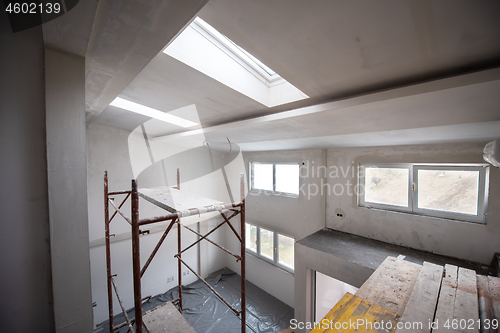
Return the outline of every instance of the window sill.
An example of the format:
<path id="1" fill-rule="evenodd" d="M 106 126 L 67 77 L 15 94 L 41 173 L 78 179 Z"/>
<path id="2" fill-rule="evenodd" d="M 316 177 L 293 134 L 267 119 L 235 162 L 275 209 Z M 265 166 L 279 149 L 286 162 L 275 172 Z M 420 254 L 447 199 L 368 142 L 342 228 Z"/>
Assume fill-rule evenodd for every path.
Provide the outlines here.
<path id="1" fill-rule="evenodd" d="M 265 190 L 258 190 L 252 189 L 247 193 L 252 196 L 258 196 L 262 195 L 269 196 L 274 196 L 281 197 L 292 198 L 297 199 L 299 196 L 299 194 L 295 194 L 282 192 L 271 191 Z"/>
<path id="2" fill-rule="evenodd" d="M 477 225 L 487 225 L 487 217 L 486 215 L 482 221 L 478 221 L 462 220 L 451 217 L 445 217 L 419 213 L 419 212 L 399 210 L 395 209 L 391 209 L 378 207 L 374 207 L 358 205 L 357 207 L 366 209 L 386 212 L 404 214 L 434 219 L 449 221 L 463 223 L 467 223 Z"/>

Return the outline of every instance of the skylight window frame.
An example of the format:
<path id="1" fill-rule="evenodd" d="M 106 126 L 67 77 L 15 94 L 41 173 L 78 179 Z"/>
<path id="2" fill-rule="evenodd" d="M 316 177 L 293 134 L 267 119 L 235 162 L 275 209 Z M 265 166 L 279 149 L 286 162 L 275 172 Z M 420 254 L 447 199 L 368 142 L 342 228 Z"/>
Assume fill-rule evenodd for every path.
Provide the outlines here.
<path id="1" fill-rule="evenodd" d="M 225 53 L 269 87 L 286 81 L 282 77 L 245 50 L 218 31 L 200 18 L 197 16 L 190 26 Z M 270 74 L 268 70 L 273 72 L 275 74 Z"/>

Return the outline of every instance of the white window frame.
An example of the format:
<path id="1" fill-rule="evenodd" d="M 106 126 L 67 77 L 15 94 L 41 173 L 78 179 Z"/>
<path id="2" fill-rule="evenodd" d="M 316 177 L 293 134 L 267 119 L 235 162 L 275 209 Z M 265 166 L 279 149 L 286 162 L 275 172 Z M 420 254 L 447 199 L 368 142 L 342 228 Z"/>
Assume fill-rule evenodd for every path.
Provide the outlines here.
<path id="1" fill-rule="evenodd" d="M 245 245 L 246 252 L 256 257 L 293 274 L 295 269 L 286 265 L 279 263 L 279 245 L 278 243 L 279 239 L 278 235 L 286 236 L 287 237 L 292 238 L 295 243 L 295 238 L 289 235 L 274 230 L 266 227 L 261 227 L 252 223 L 245 222 L 247 229 L 249 225 L 257 228 L 257 240 L 256 246 L 257 252 L 255 252 L 249 248 Z M 261 228 L 273 232 L 273 258 L 271 259 L 261 254 L 261 249 L 260 232 Z"/>
<path id="2" fill-rule="evenodd" d="M 221 33 L 197 16 L 193 22 L 192 27 L 208 40 L 237 62 L 244 68 L 264 83 L 269 87 L 286 81 L 283 78 L 259 60 Z"/>
<path id="3" fill-rule="evenodd" d="M 295 197 L 298 197 L 300 193 L 300 185 L 301 181 L 300 172 L 300 162 L 250 162 L 249 169 L 249 185 L 250 191 L 257 192 L 263 191 L 269 193 L 280 195 Z M 293 193 L 277 191 L 276 188 L 276 165 L 299 165 L 299 176 L 298 174 L 299 182 L 299 193 Z M 273 168 L 273 191 L 255 188 L 254 187 L 254 170 L 253 166 L 256 164 L 272 164 Z"/>
<path id="4" fill-rule="evenodd" d="M 489 168 L 487 165 L 463 165 L 415 164 L 413 168 L 414 189 L 413 202 L 413 211 L 418 214 L 428 216 L 438 217 L 473 222 L 486 223 L 487 201 L 488 190 Z M 468 171 L 479 171 L 479 177 L 478 200 L 477 216 L 452 212 L 447 212 L 435 210 L 419 208 L 418 205 L 418 170 L 445 170 Z"/>
<path id="5" fill-rule="evenodd" d="M 413 180 L 412 165 L 408 163 L 393 163 L 389 164 L 385 163 L 381 163 L 377 164 L 364 164 L 360 165 L 359 180 L 359 184 L 361 184 L 364 190 L 365 178 L 365 168 L 369 167 L 376 168 L 387 168 L 408 169 L 408 202 L 407 207 L 379 203 L 367 202 L 365 201 L 364 194 L 365 191 L 363 190 L 358 197 L 358 205 L 366 207 L 384 209 L 389 209 L 397 211 L 406 212 L 412 212 L 412 186 Z"/>
<path id="6" fill-rule="evenodd" d="M 364 196 L 364 191 L 360 191 L 358 197 L 358 206 L 363 207 L 403 212 L 419 215 L 433 217 L 462 221 L 486 224 L 487 218 L 487 213 L 489 185 L 489 166 L 486 164 L 447 164 L 425 163 L 368 163 L 359 165 L 359 175 L 358 184 L 364 188 L 365 180 L 365 167 L 392 168 L 404 168 L 409 170 L 408 185 L 408 207 L 395 206 L 395 205 L 366 202 Z M 418 208 L 418 170 L 446 170 L 469 171 L 479 171 L 478 208 L 477 215 L 473 215 Z"/>

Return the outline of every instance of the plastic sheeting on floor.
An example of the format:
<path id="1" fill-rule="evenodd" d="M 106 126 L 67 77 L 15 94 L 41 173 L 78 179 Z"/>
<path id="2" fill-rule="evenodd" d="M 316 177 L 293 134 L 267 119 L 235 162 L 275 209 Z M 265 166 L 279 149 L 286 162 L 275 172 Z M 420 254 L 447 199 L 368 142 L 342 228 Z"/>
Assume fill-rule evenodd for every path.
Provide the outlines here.
<path id="1" fill-rule="evenodd" d="M 199 333 L 224 333 L 241 332 L 241 321 L 223 302 L 200 281 L 198 281 L 183 287 L 183 315 L 195 330 Z M 247 332 L 251 333 L 278 332 L 289 328 L 295 310 L 251 283 L 246 281 L 246 300 L 247 306 L 246 318 Z M 241 310 L 240 293 L 240 276 L 230 270 L 225 269 L 211 275 L 213 277 L 206 280 L 217 292 L 237 310 Z M 143 311 L 148 310 L 178 297 L 178 288 L 174 287 L 165 293 L 155 296 L 143 304 Z M 115 316 L 115 325 L 124 321 L 123 314 Z M 126 312 L 130 319 L 134 316 L 133 309 Z M 110 332 L 106 324 L 101 332 Z M 124 327 L 117 332 L 126 332 L 128 328 Z"/>

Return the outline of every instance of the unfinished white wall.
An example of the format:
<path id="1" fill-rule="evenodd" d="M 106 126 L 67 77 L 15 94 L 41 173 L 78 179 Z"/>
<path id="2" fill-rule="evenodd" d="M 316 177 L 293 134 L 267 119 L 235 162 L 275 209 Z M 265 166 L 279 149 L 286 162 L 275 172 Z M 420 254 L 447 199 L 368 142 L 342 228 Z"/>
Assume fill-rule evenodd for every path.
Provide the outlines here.
<path id="1" fill-rule="evenodd" d="M 123 190 L 130 189 L 133 173 L 129 153 L 129 142 L 146 147 L 142 134 L 129 131 L 94 122 L 87 127 L 88 197 L 90 245 L 92 282 L 92 299 L 98 305 L 94 308 L 95 324 L 108 319 L 104 233 L 104 215 L 103 176 L 104 170 L 108 170 L 110 190 Z M 132 257 L 130 235 L 130 226 L 118 215 L 111 224 L 110 231 L 118 236 L 112 238 L 112 266 L 113 274 L 117 274 L 116 281 L 122 299 L 126 308 L 133 308 Z M 177 262 L 172 256 L 177 253 L 177 229 L 173 228 L 142 279 L 142 296 L 155 295 L 164 292 L 177 285 Z M 199 250 L 196 246 L 183 254 L 183 259 L 203 276 L 226 266 L 225 258 L 210 244 L 203 243 Z M 141 263 L 145 262 L 168 224 L 160 223 L 140 228 L 144 230 L 150 230 L 150 235 L 141 236 Z M 217 198 L 218 188 L 210 185 L 222 176 L 216 173 L 212 178 L 182 183 L 183 191 L 194 191 L 198 194 Z M 156 163 L 146 172 L 140 175 L 138 181 L 139 187 L 165 185 L 162 166 Z M 167 212 L 140 198 L 140 217 L 163 215 Z M 220 221 L 217 219 L 210 219 L 199 224 L 195 223 L 190 226 L 195 230 L 199 227 L 202 233 Z M 186 245 L 196 240 L 197 236 L 186 230 L 182 230 L 182 244 Z M 221 230 L 214 233 L 210 238 L 225 247 L 225 232 Z M 193 283 L 196 279 L 193 273 L 183 276 L 183 284 Z M 130 200 L 123 207 L 123 211 L 130 215 Z M 115 314 L 121 312 L 115 296 L 114 301 Z M 168 169 L 168 179 L 175 179 L 175 174 L 170 174 L 172 170 Z M 156 143 L 153 148 L 156 153 L 162 147 Z M 188 268 L 182 267 L 182 273 L 188 272 Z M 168 277 L 174 277 L 173 282 L 167 282 Z M 181 170 L 181 182 L 183 166 L 178 166 Z M 198 262 L 198 251 L 202 259 Z M 114 210 L 110 206 L 110 215 Z M 146 153 L 146 159 L 150 156 Z"/>
<path id="2" fill-rule="evenodd" d="M 92 329 L 92 309 L 88 234 L 87 201 L 86 183 L 87 179 L 85 147 L 86 143 L 85 116 L 85 59 L 81 57 L 46 49 L 45 54 L 46 124 L 48 185 L 49 201 L 50 235 L 55 323 L 56 332 L 84 332 Z"/>
<path id="3" fill-rule="evenodd" d="M 6 12 L 0 14 L 0 182 L 2 186 L 0 190 L 0 210 L 2 211 L 0 239 L 1 266 L 0 281 L 0 320 L 3 332 L 54 332 L 54 321 L 50 248 L 45 128 L 44 49 L 41 26 L 12 34 Z"/>
<path id="4" fill-rule="evenodd" d="M 494 252 L 500 252 L 500 207 L 497 203 L 500 199 L 500 170 L 490 166 L 489 206 L 486 225 L 388 211 L 358 207 L 356 195 L 349 195 L 346 190 L 340 195 L 331 194 L 327 196 L 327 203 L 326 226 L 330 228 L 394 244 L 473 261 L 490 265 Z M 452 144 L 382 147 L 376 148 L 332 148 L 327 151 L 327 164 L 329 168 L 336 167 L 346 170 L 362 163 L 485 163 L 482 158 L 483 143 L 474 143 L 468 144 L 454 143 Z M 344 177 L 341 173 L 338 178 L 328 176 L 328 183 L 332 188 L 336 184 L 357 183 L 356 177 L 349 172 Z M 336 213 L 343 213 L 343 218 L 337 217 Z"/>
<path id="5" fill-rule="evenodd" d="M 324 228 L 325 224 L 325 202 L 323 196 L 306 196 L 302 190 L 297 198 L 292 197 L 249 193 L 246 198 L 246 218 L 247 222 L 274 230 L 292 236 L 297 240 Z M 253 283 L 259 287 L 290 306 L 294 308 L 294 275 L 266 262 L 247 252 L 247 263 L 246 268 L 247 280 Z M 326 163 L 326 151 L 321 149 L 310 149 L 306 150 L 263 152 L 247 152 L 243 154 L 246 179 L 248 175 L 249 162 L 307 162 L 321 165 Z M 313 184 L 319 185 L 321 180 L 312 178 L 300 178 L 300 185 L 303 189 Z M 238 243 L 232 240 L 229 233 L 227 239 L 232 249 L 236 251 Z M 236 263 L 230 262 L 228 267 L 239 272 L 239 268 Z M 245 187 L 249 188 L 248 180 Z"/>

